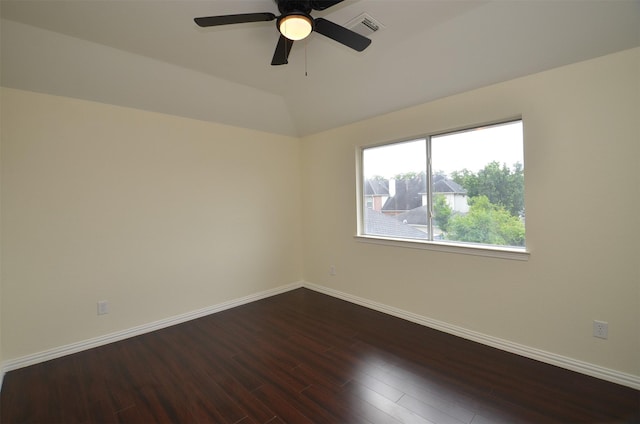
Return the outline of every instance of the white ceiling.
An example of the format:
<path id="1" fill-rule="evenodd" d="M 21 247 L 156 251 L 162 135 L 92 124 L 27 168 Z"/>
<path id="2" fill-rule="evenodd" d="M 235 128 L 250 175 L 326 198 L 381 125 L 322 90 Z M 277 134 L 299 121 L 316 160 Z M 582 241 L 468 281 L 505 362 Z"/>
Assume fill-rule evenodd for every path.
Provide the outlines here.
<path id="1" fill-rule="evenodd" d="M 252 12 L 278 12 L 274 0 L 1 0 L 2 32 L 2 85 L 140 108 L 295 136 L 306 135 L 468 90 L 640 45 L 640 0 L 577 1 L 517 0 L 482 1 L 440 0 L 348 0 L 312 16 L 323 17 L 342 25 L 365 11 L 383 24 L 385 28 L 371 36 L 372 45 L 360 54 L 316 33 L 293 46 L 288 65 L 273 67 L 270 63 L 278 36 L 274 21 L 202 29 L 193 24 L 193 17 Z"/>

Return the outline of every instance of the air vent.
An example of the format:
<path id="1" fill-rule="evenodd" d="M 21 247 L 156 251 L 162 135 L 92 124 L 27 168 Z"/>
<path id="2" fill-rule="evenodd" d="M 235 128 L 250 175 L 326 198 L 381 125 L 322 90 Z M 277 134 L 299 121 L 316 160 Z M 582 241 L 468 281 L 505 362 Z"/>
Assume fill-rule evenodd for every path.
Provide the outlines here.
<path id="1" fill-rule="evenodd" d="M 344 25 L 347 28 L 363 36 L 368 37 L 372 34 L 380 30 L 384 29 L 384 26 L 370 15 L 368 13 L 364 13 L 351 20 Z"/>

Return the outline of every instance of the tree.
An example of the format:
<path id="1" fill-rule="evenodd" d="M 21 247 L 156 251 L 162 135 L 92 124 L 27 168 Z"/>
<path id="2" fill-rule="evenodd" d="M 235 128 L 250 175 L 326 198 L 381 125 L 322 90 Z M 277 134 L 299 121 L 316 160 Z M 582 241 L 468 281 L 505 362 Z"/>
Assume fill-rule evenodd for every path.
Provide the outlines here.
<path id="1" fill-rule="evenodd" d="M 419 173 L 411 171 L 412 172 L 400 173 L 396 174 L 393 178 L 398 181 L 405 180 L 409 181 L 410 180 L 414 180 L 417 178 L 424 178 L 425 174 L 425 172 L 424 171 Z"/>
<path id="2" fill-rule="evenodd" d="M 487 196 L 482 195 L 469 199 L 470 209 L 466 215 L 455 215 L 449 221 L 447 239 L 458 241 L 510 246 L 524 246 L 525 238 L 525 230 L 524 225 L 518 217 L 514 216 L 502 206 L 492 204 Z"/>
<path id="3" fill-rule="evenodd" d="M 515 163 L 512 171 L 505 163 L 501 165 L 496 161 L 488 164 L 476 174 L 466 169 L 452 172 L 452 179 L 467 190 L 467 195 L 471 198 L 483 195 L 487 197 L 492 204 L 503 206 L 512 216 L 520 216 L 524 211 L 524 170 L 521 163 Z"/>
<path id="4" fill-rule="evenodd" d="M 479 195 L 479 183 L 478 176 L 474 173 L 466 168 L 460 171 L 455 171 L 451 173 L 452 180 L 459 184 L 467 190 L 467 196 L 471 198 Z"/>
<path id="5" fill-rule="evenodd" d="M 440 194 L 434 197 L 433 207 L 434 213 L 434 219 L 438 227 L 441 231 L 446 232 L 448 231 L 449 221 L 451 217 L 453 211 L 448 204 L 444 195 Z"/>

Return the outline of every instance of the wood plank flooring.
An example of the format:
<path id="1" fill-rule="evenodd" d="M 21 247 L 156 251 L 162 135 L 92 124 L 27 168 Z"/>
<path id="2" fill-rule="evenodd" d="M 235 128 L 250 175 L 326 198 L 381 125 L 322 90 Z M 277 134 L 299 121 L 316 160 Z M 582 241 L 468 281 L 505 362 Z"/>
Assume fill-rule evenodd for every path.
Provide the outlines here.
<path id="1" fill-rule="evenodd" d="M 315 423 L 421 423 L 444 424 L 530 423 L 640 423 L 640 392 L 477 344 L 304 289 L 300 289 L 169 328 L 11 372 L 6 374 L 0 400 L 1 423 Z"/>

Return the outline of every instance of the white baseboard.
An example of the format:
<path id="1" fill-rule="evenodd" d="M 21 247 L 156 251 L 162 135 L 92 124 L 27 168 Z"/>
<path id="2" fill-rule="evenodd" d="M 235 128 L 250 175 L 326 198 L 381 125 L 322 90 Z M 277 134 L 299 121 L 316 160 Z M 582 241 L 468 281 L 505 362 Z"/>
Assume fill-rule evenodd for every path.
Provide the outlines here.
<path id="1" fill-rule="evenodd" d="M 367 299 L 304 281 L 303 286 L 309 289 L 371 309 L 447 333 L 502 350 L 542 362 L 584 374 L 614 383 L 640 390 L 640 377 L 592 364 L 582 361 L 509 341 L 470 330 L 409 312 Z"/>
<path id="2" fill-rule="evenodd" d="M 303 286 L 303 282 L 297 282 L 268 290 L 201 309 L 124 330 L 55 348 L 33 354 L 28 355 L 4 362 L 0 371 L 1 379 L 6 372 L 86 350 L 154 331 L 219 312 L 299 288 Z"/>
<path id="3" fill-rule="evenodd" d="M 574 359 L 477 332 L 419 315 L 380 303 L 315 284 L 303 281 L 286 285 L 183 314 L 117 332 L 6 361 L 0 369 L 0 390 L 6 372 L 122 340 L 178 324 L 249 303 L 299 288 L 304 287 L 340 299 L 431 328 L 522 356 L 636 389 L 640 391 L 640 377 Z"/>
<path id="4" fill-rule="evenodd" d="M 312 283 L 304 282 L 303 287 L 393 316 L 466 339 L 542 362 L 629 387 L 640 390 L 640 376 L 625 373 L 560 355 L 477 332 L 409 312 L 393 307 Z"/>

